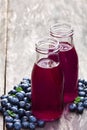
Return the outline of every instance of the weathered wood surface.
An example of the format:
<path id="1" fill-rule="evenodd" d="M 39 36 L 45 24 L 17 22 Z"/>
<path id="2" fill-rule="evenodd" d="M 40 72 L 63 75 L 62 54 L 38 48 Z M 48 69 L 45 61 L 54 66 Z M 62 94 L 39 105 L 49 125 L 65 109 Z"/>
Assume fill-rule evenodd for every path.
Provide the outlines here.
<path id="1" fill-rule="evenodd" d="M 0 95 L 4 94 L 6 91 L 5 87 L 6 89 L 6 44 L 7 38 L 6 40 L 7 30 L 7 0 L 0 0 Z M 0 129 L 3 130 L 4 129 L 4 125 L 3 118 L 0 114 Z"/>
<path id="2" fill-rule="evenodd" d="M 6 93 L 11 89 L 12 89 L 15 84 L 19 83 L 24 76 L 28 76 L 30 77 L 33 64 L 35 60 L 35 53 L 34 49 L 36 40 L 44 36 L 48 35 L 48 30 L 50 25 L 56 22 L 61 19 L 61 20 L 65 20 L 71 23 L 75 30 L 75 35 L 74 42 L 78 53 L 79 59 L 79 77 L 87 79 L 87 57 L 86 59 L 87 53 L 87 1 L 85 0 L 71 0 L 73 1 L 68 0 L 64 1 L 65 0 L 56 1 L 58 0 L 0 0 L 0 95 L 2 95 L 5 91 Z M 52 122 L 46 124 L 45 128 L 41 129 L 36 129 L 39 130 L 86 130 L 87 128 L 87 111 L 84 111 L 83 115 L 78 115 L 70 113 L 65 110 L 62 116 L 59 121 Z M 0 130 L 4 130 L 3 125 L 3 120 L 1 116 L 0 117 Z M 7 53 L 6 50 L 6 46 L 7 48 Z"/>

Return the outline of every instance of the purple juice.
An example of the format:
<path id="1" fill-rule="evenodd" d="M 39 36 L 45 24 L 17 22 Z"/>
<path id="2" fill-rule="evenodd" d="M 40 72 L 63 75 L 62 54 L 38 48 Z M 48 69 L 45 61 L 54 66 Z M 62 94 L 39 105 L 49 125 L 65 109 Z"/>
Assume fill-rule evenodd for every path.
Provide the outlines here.
<path id="1" fill-rule="evenodd" d="M 76 51 L 74 47 L 74 45 L 70 44 L 67 42 L 60 42 L 60 51 L 59 55 L 61 67 L 63 71 L 64 77 L 64 102 L 67 103 L 71 102 L 72 101 L 76 98 L 78 91 L 77 91 L 78 89 L 78 85 L 77 87 L 78 81 L 78 57 Z"/>
<path id="2" fill-rule="evenodd" d="M 78 91 L 78 84 L 77 86 L 78 80 L 78 58 L 75 48 L 73 44 L 73 37 L 74 31 L 70 24 L 63 22 L 59 22 L 50 27 L 50 33 L 51 37 L 56 38 L 59 42 L 58 41 L 60 49 L 60 50 L 58 54 L 60 62 L 60 65 L 63 72 L 64 78 L 64 103 L 69 103 L 73 101 L 76 97 L 78 92 L 77 89 Z M 50 58 L 55 60 L 56 62 L 56 57 L 54 56 L 50 56 Z"/>
<path id="3" fill-rule="evenodd" d="M 60 117 L 62 113 L 63 109 L 63 75 L 60 67 L 60 63 L 59 62 L 57 63 L 54 61 L 48 58 L 43 58 L 36 63 L 34 65 L 32 73 L 32 79 L 31 77 L 32 81 L 32 112 L 38 119 L 42 119 L 46 121 L 51 121 Z"/>
<path id="4" fill-rule="evenodd" d="M 77 97 L 78 93 L 78 84 L 77 86 L 78 82 L 78 57 L 76 51 L 74 47 L 74 45 L 70 44 L 67 42 L 60 42 L 60 52 L 58 53 L 60 62 L 60 65 L 63 72 L 64 78 L 64 103 L 68 103 L 72 101 Z M 49 58 L 54 60 L 55 62 L 56 60 L 56 55 L 52 54 L 53 55 L 49 55 Z"/>

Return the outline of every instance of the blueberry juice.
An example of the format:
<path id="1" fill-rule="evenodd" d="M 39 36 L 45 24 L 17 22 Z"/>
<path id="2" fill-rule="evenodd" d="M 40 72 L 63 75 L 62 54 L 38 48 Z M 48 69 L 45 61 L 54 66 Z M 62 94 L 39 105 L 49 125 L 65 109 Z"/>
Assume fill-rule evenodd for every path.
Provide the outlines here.
<path id="1" fill-rule="evenodd" d="M 40 41 L 39 42 L 36 46 L 36 52 L 37 56 L 36 63 L 35 63 L 33 68 L 31 77 L 32 89 L 32 113 L 39 119 L 41 119 L 47 121 L 51 121 L 57 119 L 61 116 L 63 109 L 63 74 L 61 70 L 60 64 L 58 56 L 58 50 L 57 41 L 55 45 L 55 41 L 51 39 L 47 38 L 47 39 Z M 55 60 L 49 58 L 49 53 L 54 54 L 56 61 L 53 61 Z"/>
<path id="2" fill-rule="evenodd" d="M 60 61 L 62 68 L 62 69 L 64 73 L 65 78 L 64 87 L 65 87 L 64 90 L 64 100 L 65 102 L 69 102 L 73 101 L 76 97 L 78 93 L 77 91 L 78 85 L 78 58 L 77 54 L 75 50 L 75 48 L 72 44 L 72 47 L 69 43 L 65 42 L 61 42 L 63 43 L 60 43 L 60 52 L 59 57 L 60 55 Z"/>
<path id="3" fill-rule="evenodd" d="M 65 24 L 58 24 L 60 23 L 56 24 L 53 26 L 51 28 L 50 32 L 51 36 L 57 39 L 58 39 L 60 48 L 60 51 L 58 55 L 59 55 L 61 68 L 62 68 L 64 76 L 64 103 L 68 103 L 73 101 L 77 96 L 78 94 L 78 90 L 77 92 L 78 88 L 78 56 L 73 43 L 73 31 L 70 26 L 71 25 Z"/>

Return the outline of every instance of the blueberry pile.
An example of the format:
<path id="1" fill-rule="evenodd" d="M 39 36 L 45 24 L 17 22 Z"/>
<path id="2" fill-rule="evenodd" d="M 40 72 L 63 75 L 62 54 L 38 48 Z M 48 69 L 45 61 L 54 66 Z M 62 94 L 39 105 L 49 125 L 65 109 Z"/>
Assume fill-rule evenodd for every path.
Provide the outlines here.
<path id="1" fill-rule="evenodd" d="M 69 109 L 71 112 L 75 112 L 79 114 L 82 114 L 85 108 L 86 110 L 87 108 L 87 81 L 85 80 L 79 79 L 78 82 L 78 97 L 75 98 L 74 102 L 69 105 Z"/>
<path id="2" fill-rule="evenodd" d="M 0 98 L 0 102 L 1 104 L 0 108 L 0 112 L 3 114 L 6 125 L 6 127 L 8 130 L 12 129 L 17 130 L 21 130 L 22 127 L 24 129 L 35 130 L 36 127 L 44 127 L 45 123 L 43 120 L 39 120 L 32 114 L 31 107 L 32 107 L 31 100 L 31 82 L 29 78 L 25 77 L 18 85 L 14 86 L 14 87 L 10 92 L 9 90 L 8 95 L 2 95 Z"/>

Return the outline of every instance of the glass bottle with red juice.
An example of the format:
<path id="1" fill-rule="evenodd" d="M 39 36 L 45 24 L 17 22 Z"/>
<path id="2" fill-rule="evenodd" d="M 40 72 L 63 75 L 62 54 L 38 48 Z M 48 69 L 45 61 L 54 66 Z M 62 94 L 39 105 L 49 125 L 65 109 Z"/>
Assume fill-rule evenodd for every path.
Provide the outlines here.
<path id="1" fill-rule="evenodd" d="M 47 121 L 51 121 L 56 119 L 60 117 L 62 113 L 63 109 L 63 74 L 60 67 L 60 64 L 58 55 L 59 49 L 57 41 L 50 38 L 45 38 L 47 39 L 40 40 L 36 45 L 36 61 L 33 67 L 31 78 L 32 90 L 32 113 L 39 119 L 41 119 Z M 50 59 L 48 56 L 52 54 L 54 58 L 54 59 Z M 55 58 L 57 60 L 54 60 Z"/>
<path id="2" fill-rule="evenodd" d="M 78 84 L 77 86 L 78 82 L 78 57 L 77 53 L 75 49 L 75 47 L 73 43 L 73 35 L 74 31 L 69 24 L 63 23 L 58 23 L 54 25 L 50 28 L 50 35 L 55 38 L 58 39 L 60 46 L 60 53 L 58 53 L 60 60 L 61 67 L 63 71 L 64 77 L 64 102 L 67 103 L 68 103 L 74 100 L 76 97 L 78 93 L 77 91 L 78 89 Z"/>

